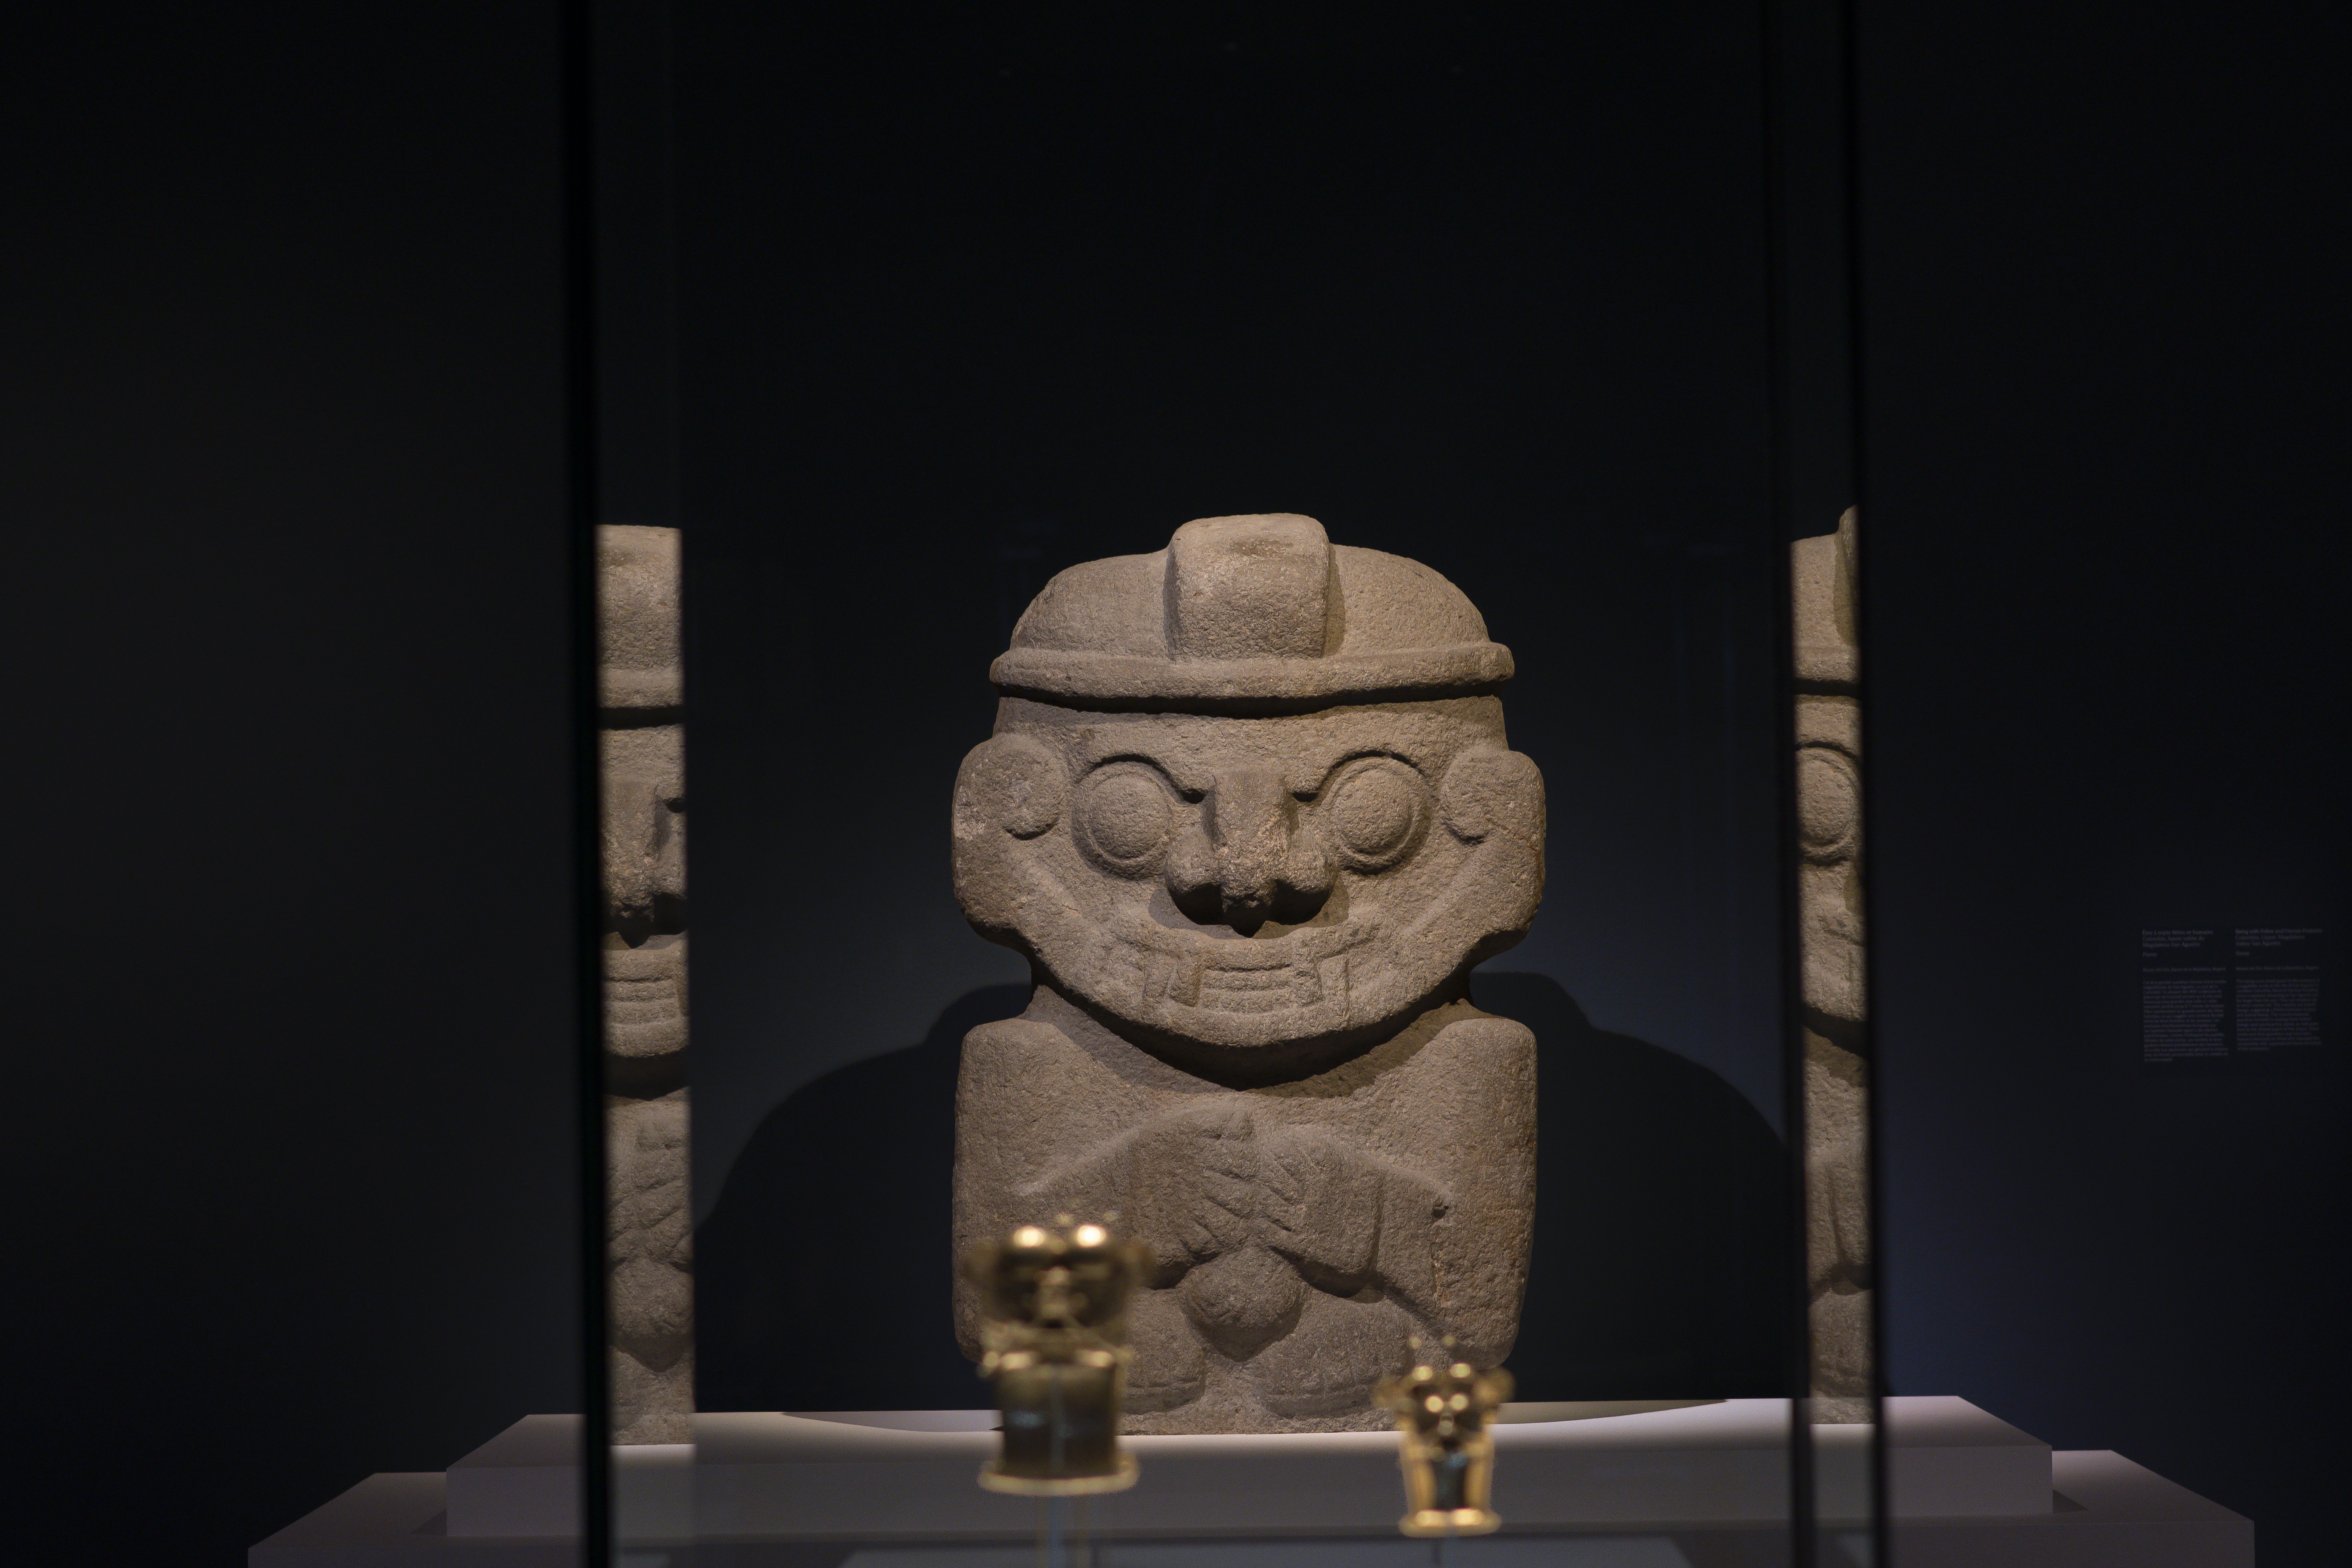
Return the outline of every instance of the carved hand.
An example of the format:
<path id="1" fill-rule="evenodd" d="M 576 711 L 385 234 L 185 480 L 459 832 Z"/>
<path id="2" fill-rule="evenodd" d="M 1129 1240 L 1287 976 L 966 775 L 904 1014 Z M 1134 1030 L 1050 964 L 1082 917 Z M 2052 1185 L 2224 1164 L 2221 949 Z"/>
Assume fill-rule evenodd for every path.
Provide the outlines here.
<path id="1" fill-rule="evenodd" d="M 1433 1223 L 1451 1205 L 1435 1186 L 1315 1128 L 1279 1128 L 1263 1140 L 1261 1217 L 1265 1240 L 1326 1289 L 1379 1284 L 1419 1305 L 1431 1297 Z"/>
<path id="2" fill-rule="evenodd" d="M 1126 1153 L 1127 1229 L 1150 1253 L 1162 1272 L 1172 1272 L 1237 1248 L 1252 1237 L 1258 1159 L 1250 1109 L 1239 1103 L 1224 1102 L 1168 1115 L 1140 1129 L 1128 1141 Z"/>
<path id="3" fill-rule="evenodd" d="M 1346 1293 L 1374 1283 L 1421 1304 L 1433 1296 L 1433 1225 L 1451 1205 L 1441 1190 L 1321 1129 L 1276 1125 L 1260 1128 L 1248 1105 L 1223 1100 L 1164 1115 L 1125 1135 L 1034 1189 L 1037 1204 L 1091 1214 L 1117 1205 L 1125 1233 L 1147 1248 L 1159 1284 L 1194 1266 L 1261 1241 L 1322 1287 Z"/>

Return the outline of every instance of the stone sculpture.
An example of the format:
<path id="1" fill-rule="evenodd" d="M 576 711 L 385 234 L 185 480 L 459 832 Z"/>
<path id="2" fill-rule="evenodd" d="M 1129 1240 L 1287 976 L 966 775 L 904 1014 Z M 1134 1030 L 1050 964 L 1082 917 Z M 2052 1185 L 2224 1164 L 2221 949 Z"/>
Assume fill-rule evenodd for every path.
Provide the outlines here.
<path id="1" fill-rule="evenodd" d="M 1862 882 L 1859 655 L 1856 633 L 1855 511 L 1846 511 L 1836 533 L 1797 541 L 1791 547 L 1797 688 L 1797 798 L 1801 850 L 1801 950 L 1804 1006 L 1807 1242 L 1814 1411 L 1817 1419 L 1839 1423 L 1874 1420 L 1869 1213 L 1867 1205 L 1867 1091 Z"/>
<path id="2" fill-rule="evenodd" d="M 1090 562 L 1058 574 L 1028 608 L 991 674 L 1002 696 L 993 734 L 964 761 L 953 801 L 954 886 L 973 928 L 1029 958 L 1035 987 L 1026 1012 L 966 1036 L 958 1102 L 954 1222 L 959 1252 L 1020 1225 L 1112 1214 L 1150 1259 L 1132 1308 L 1126 1427 L 1137 1432 L 1380 1429 L 1374 1385 L 1408 1365 L 1408 1339 L 1454 1335 L 1464 1359 L 1493 1366 L 1510 1351 L 1525 1281 L 1533 1208 L 1535 1047 L 1528 1029 L 1470 1003 L 1468 972 L 1525 934 L 1541 897 L 1544 805 L 1538 768 L 1507 745 L 1498 691 L 1513 667 L 1461 591 L 1415 561 L 1330 543 L 1314 519 L 1279 513 L 1187 522 L 1161 552 Z M 956 1320 L 967 1355 L 981 1353 L 981 1310 L 970 1285 L 959 1286 Z"/>
<path id="3" fill-rule="evenodd" d="M 608 920 L 604 948 L 610 1360 L 614 1441 L 625 1444 L 690 1442 L 693 1373 L 685 1054 L 687 1041 L 682 689 L 679 634 L 678 534 L 675 529 L 609 525 L 599 529 L 600 677 L 603 855 Z"/>

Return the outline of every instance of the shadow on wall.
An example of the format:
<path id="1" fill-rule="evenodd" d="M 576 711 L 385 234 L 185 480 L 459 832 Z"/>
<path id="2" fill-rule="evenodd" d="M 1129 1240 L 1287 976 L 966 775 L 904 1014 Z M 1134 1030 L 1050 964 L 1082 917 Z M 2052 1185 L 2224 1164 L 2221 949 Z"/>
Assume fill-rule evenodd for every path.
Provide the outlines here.
<path id="1" fill-rule="evenodd" d="M 1596 1028 L 1556 980 L 1537 973 L 1475 973 L 1472 994 L 1481 1008 L 1526 1023 L 1538 1040 L 1538 1187 L 1532 1266 L 1518 1339 L 1508 1363 L 1525 1400 L 1769 1397 L 1790 1393 L 1800 1271 L 1786 1145 L 1748 1100 L 1717 1072 L 1645 1041 Z"/>
<path id="2" fill-rule="evenodd" d="M 1783 1394 L 1796 1268 L 1783 1145 L 1750 1104 L 1717 1074 L 1649 1043 L 1595 1029 L 1555 980 L 1524 973 L 1475 976 L 1478 1005 L 1528 1025 L 1539 1041 L 1539 1181 L 1533 1268 L 1513 1367 L 1521 1399 L 1732 1397 Z M 986 1404 L 986 1391 L 954 1343 L 950 1315 L 950 1203 L 954 1091 L 961 1037 L 978 1024 L 1016 1015 L 1027 1002 L 1024 985 L 973 990 L 945 1009 L 920 1044 L 838 1069 L 793 1093 L 763 1120 L 697 1237 L 698 1405 L 704 1409 L 971 1408 Z"/>
<path id="3" fill-rule="evenodd" d="M 958 1409 L 987 1405 L 990 1393 L 955 1343 L 950 1309 L 952 1277 L 950 1208 L 955 1091 L 962 1036 L 981 1024 L 1016 1016 L 1028 1003 L 1029 986 L 1000 985 L 974 989 L 946 1007 L 919 1044 L 838 1068 L 793 1092 L 765 1117 L 729 1173 L 716 1206 L 696 1233 L 698 1407 L 704 1410 Z"/>

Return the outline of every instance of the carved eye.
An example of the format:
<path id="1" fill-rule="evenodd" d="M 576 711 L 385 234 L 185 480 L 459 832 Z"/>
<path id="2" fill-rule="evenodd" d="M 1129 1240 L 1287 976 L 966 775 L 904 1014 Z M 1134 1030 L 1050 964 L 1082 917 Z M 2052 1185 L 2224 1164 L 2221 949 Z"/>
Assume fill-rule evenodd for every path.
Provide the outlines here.
<path id="1" fill-rule="evenodd" d="M 1346 764 L 1327 793 L 1327 810 L 1342 859 L 1352 870 L 1381 870 L 1402 860 L 1418 843 L 1428 818 L 1428 792 L 1419 774 L 1407 764 L 1389 757 L 1366 757 Z"/>
<path id="2" fill-rule="evenodd" d="M 1857 847 L 1861 806 L 1859 780 L 1853 763 L 1841 752 L 1823 746 L 1810 745 L 1801 749 L 1797 779 L 1797 804 L 1802 847 L 1807 859 L 1819 863 L 1835 862 L 1852 857 Z"/>
<path id="3" fill-rule="evenodd" d="M 1139 764 L 1120 763 L 1096 771 L 1081 784 L 1075 821 L 1079 846 L 1093 862 L 1118 876 L 1145 877 L 1158 868 L 1173 828 L 1173 807 L 1168 787 L 1154 771 Z"/>

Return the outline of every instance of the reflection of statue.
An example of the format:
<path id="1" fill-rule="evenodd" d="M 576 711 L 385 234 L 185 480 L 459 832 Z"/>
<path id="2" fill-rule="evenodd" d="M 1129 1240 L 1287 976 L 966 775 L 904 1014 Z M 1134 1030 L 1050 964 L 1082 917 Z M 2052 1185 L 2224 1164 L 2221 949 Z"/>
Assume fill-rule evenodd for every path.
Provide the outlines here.
<path id="1" fill-rule="evenodd" d="M 1372 1386 L 1404 1365 L 1409 1335 L 1457 1335 L 1465 1358 L 1493 1365 L 1509 1351 L 1526 1274 L 1532 1200 L 1534 1041 L 1522 1026 L 1479 1012 L 1465 994 L 1469 969 L 1523 935 L 1541 895 L 1543 794 L 1534 763 L 1507 748 L 1497 691 L 1512 667 L 1460 591 L 1417 563 L 1329 543 L 1313 519 L 1276 514 L 1192 521 L 1160 552 L 1092 562 L 1060 574 L 1032 604 L 992 674 L 1003 696 L 994 734 L 964 762 L 954 806 L 955 887 L 977 931 L 1029 956 L 1036 985 L 1026 1013 L 966 1037 L 958 1108 L 956 1226 L 959 1247 L 1055 1214 L 1117 1211 L 1150 1261 L 1133 1308 L 1128 1428 L 1143 1432 L 1380 1428 Z M 959 1335 L 978 1354 L 980 1314 L 969 1286 L 958 1294 Z"/>
<path id="2" fill-rule="evenodd" d="M 661 527 L 607 526 L 599 530 L 600 676 L 604 862 L 608 917 L 605 953 L 609 1293 L 614 1436 L 622 1443 L 688 1442 L 693 1398 L 685 1049 L 687 1037 L 682 693 L 679 652 L 677 531 Z"/>
<path id="3" fill-rule="evenodd" d="M 1866 1071 L 1861 877 L 1859 650 L 1855 631 L 1855 513 L 1849 510 L 1837 533 L 1798 541 L 1792 547 L 1797 689 L 1797 799 L 1802 858 L 1801 907 L 1806 1063 L 1807 1253 L 1817 1415 L 1832 1420 L 1869 1420 L 1867 1399 L 1874 1391 L 1870 1321 L 1871 1258 L 1866 1182 Z"/>

